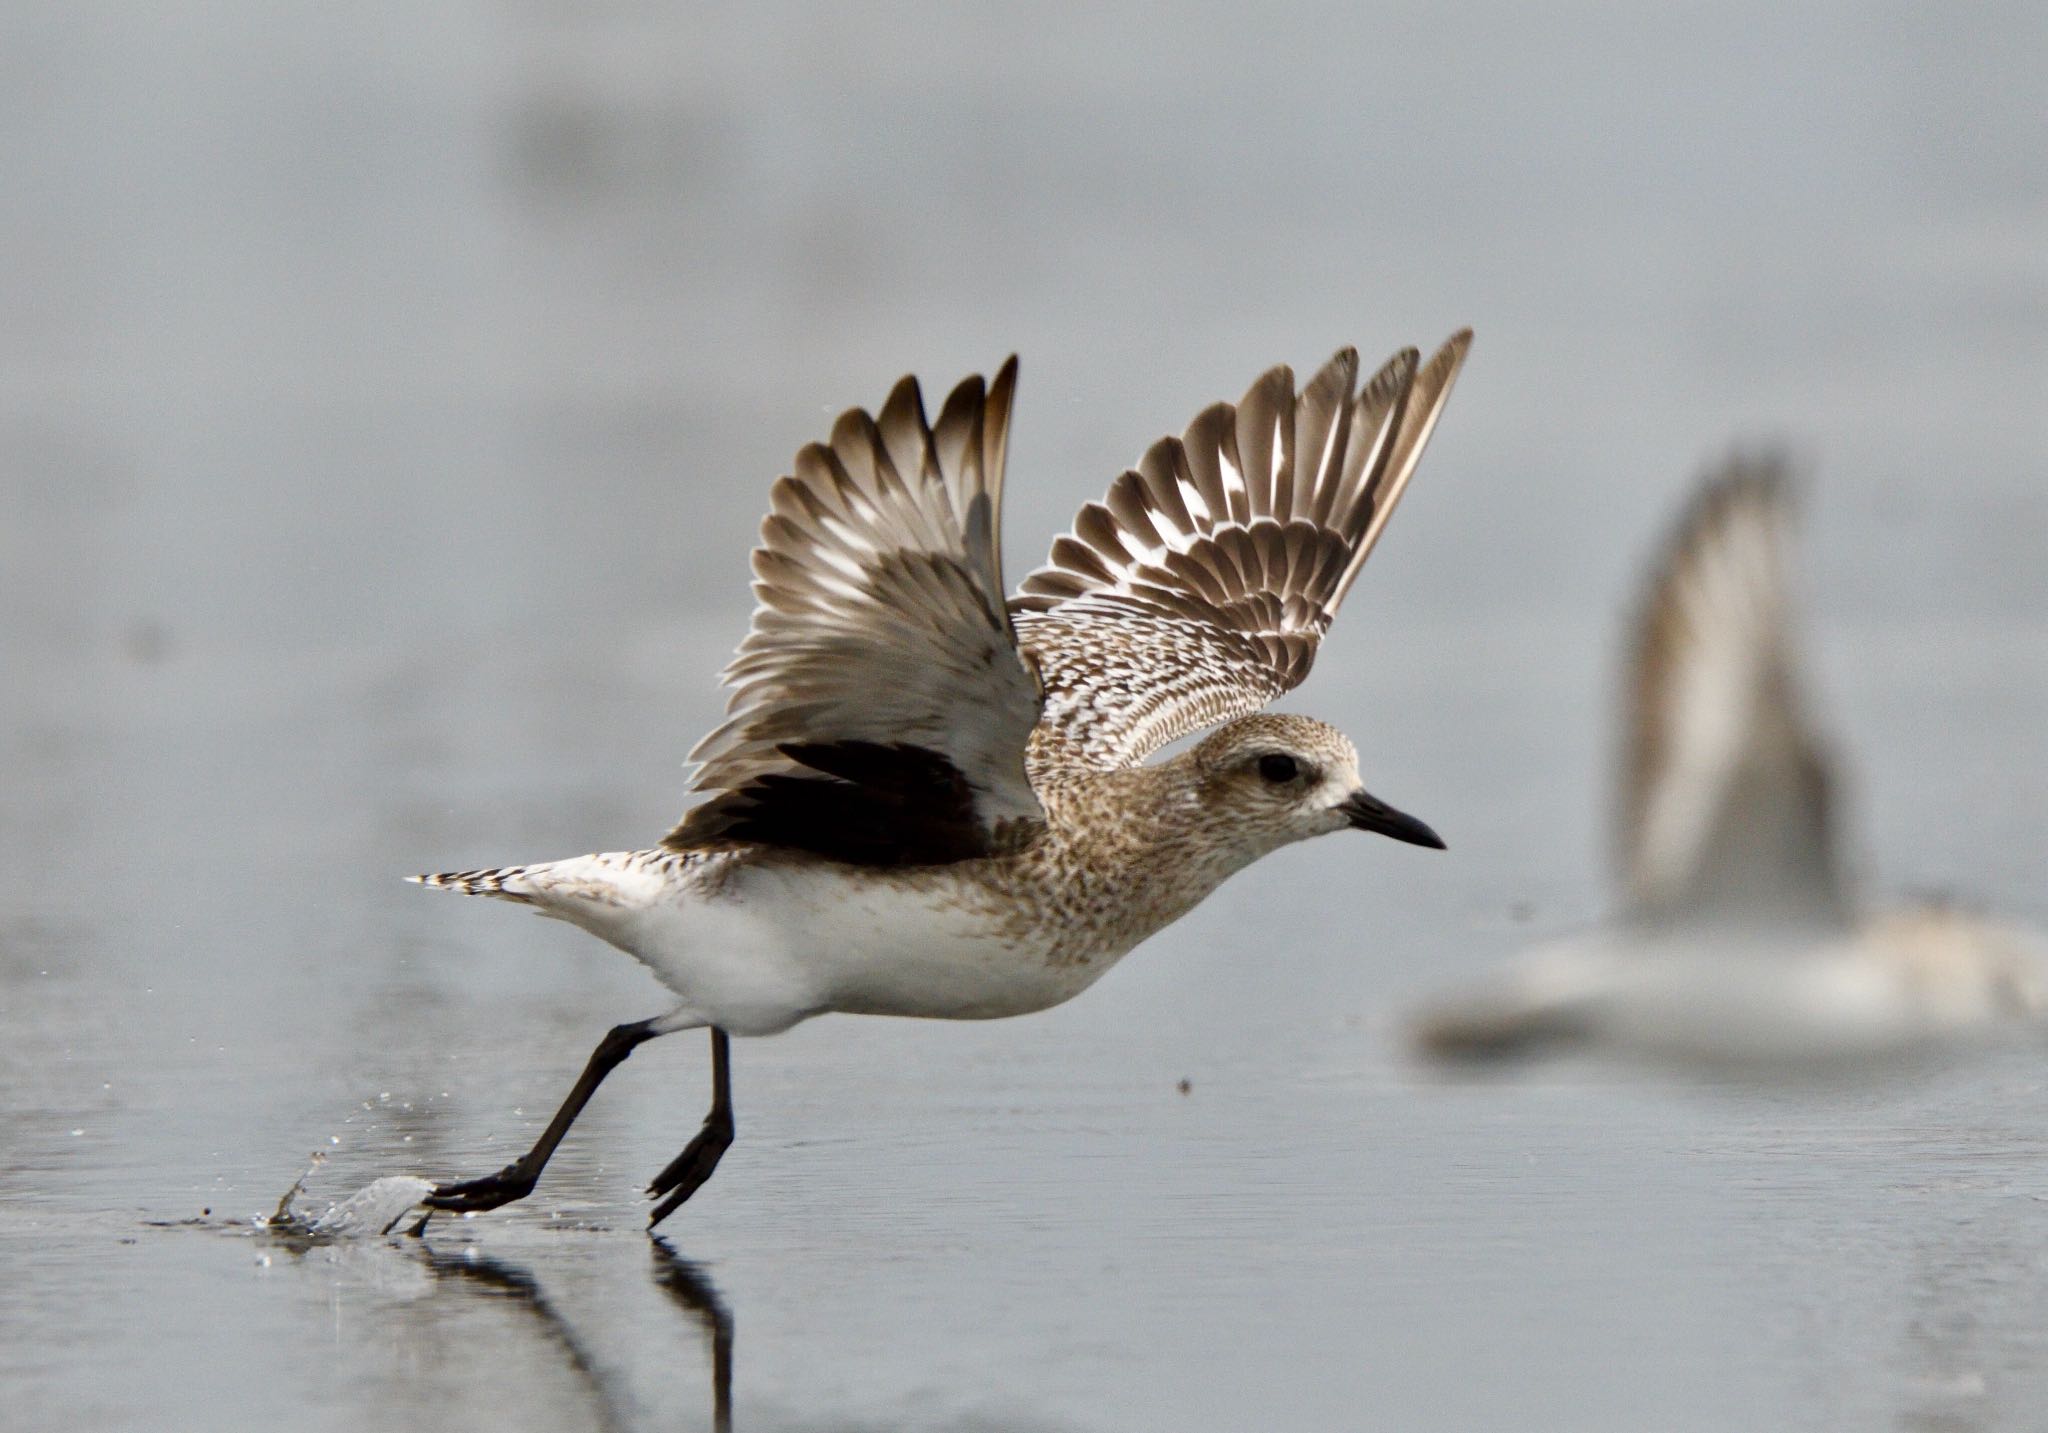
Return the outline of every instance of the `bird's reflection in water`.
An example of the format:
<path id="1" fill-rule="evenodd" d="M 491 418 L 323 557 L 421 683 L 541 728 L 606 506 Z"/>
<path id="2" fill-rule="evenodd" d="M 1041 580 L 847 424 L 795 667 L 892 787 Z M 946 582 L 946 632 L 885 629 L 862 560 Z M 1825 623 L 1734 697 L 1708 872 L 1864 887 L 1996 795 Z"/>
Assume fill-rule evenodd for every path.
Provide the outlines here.
<path id="1" fill-rule="evenodd" d="M 497 1300 L 526 1313 L 596 1410 L 588 1424 L 603 1431 L 675 1426 L 663 1420 L 676 1416 L 673 1400 L 653 1391 L 648 1379 L 660 1376 L 670 1344 L 657 1334 L 654 1343 L 665 1355 L 654 1363 L 633 1354 L 638 1342 L 613 1349 L 606 1332 L 629 1314 L 613 1298 L 624 1291 L 606 1282 L 606 1309 L 578 1311 L 580 1298 L 569 1289 L 586 1284 L 581 1274 L 548 1279 L 524 1262 L 468 1246 L 438 1248 L 426 1240 L 387 1241 L 371 1252 L 389 1255 L 395 1242 L 412 1246 L 408 1267 L 423 1267 L 436 1283 L 464 1285 L 462 1292 Z M 649 1241 L 651 1288 L 686 1319 L 689 1339 L 701 1338 L 709 1355 L 709 1426 L 721 1433 L 733 1430 L 736 1321 L 729 1305 L 704 1266 L 682 1256 L 674 1246 L 657 1236 Z M 1060 1425 L 1006 1409 L 923 1416 L 914 1426 L 964 1430 L 1056 1430 Z M 788 1412 L 769 1416 L 776 1430 L 831 1429 L 836 1433 L 907 1426 L 901 1414 L 866 1419 L 836 1409 L 822 1416 Z M 445 1300 L 421 1301 L 420 1308 L 441 1330 L 451 1327 Z M 620 1270 L 587 1270 L 599 1282 Z M 700 1416 L 690 1416 L 680 1426 L 703 1427 Z M 515 1416 L 517 1426 L 551 1426 Z M 700 1407 L 693 1392 L 684 1396 L 684 1407 Z M 542 1271 L 552 1267 L 545 1259 L 536 1262 Z M 690 1389 L 702 1387 L 691 1376 Z"/>
<path id="2" fill-rule="evenodd" d="M 573 1323 L 563 1315 L 531 1271 L 510 1261 L 469 1248 L 459 1252 L 444 1251 L 423 1243 L 420 1253 L 436 1277 L 479 1285 L 531 1314 L 550 1343 L 561 1350 L 569 1367 L 590 1393 L 599 1415 L 595 1426 L 605 1431 L 632 1429 L 631 1405 L 617 1375 L 605 1367 L 591 1352 Z"/>
<path id="3" fill-rule="evenodd" d="M 712 1357 L 713 1427 L 719 1433 L 731 1433 L 735 1327 L 731 1312 L 705 1269 L 683 1258 L 664 1238 L 656 1236 L 650 1240 L 657 1286 L 702 1325 L 709 1339 Z"/>
<path id="4" fill-rule="evenodd" d="M 570 1369 L 590 1393 L 598 1412 L 597 1427 L 604 1430 L 630 1430 L 635 1426 L 634 1403 L 624 1377 L 595 1356 L 574 1323 L 566 1317 L 531 1270 L 506 1258 L 482 1253 L 472 1247 L 450 1252 L 421 1241 L 418 1253 L 435 1277 L 469 1282 L 508 1299 L 531 1314 L 551 1344 L 560 1349 Z M 719 1433 L 731 1433 L 735 1320 L 705 1269 L 683 1257 L 663 1239 L 651 1239 L 655 1285 L 705 1331 L 711 1354 L 712 1427 Z"/>

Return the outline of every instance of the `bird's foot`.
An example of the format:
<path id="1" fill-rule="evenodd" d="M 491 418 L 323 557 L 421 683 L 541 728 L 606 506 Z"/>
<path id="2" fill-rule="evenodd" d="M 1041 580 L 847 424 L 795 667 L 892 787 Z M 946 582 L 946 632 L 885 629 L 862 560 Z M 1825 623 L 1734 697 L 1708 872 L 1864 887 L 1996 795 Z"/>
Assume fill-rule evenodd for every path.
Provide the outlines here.
<path id="1" fill-rule="evenodd" d="M 649 1229 L 655 1227 L 691 1197 L 710 1177 L 734 1139 L 734 1126 L 729 1116 L 722 1118 L 715 1115 L 706 1120 L 704 1126 L 685 1148 L 649 1185 L 647 1195 L 662 1200 L 650 1214 Z"/>
<path id="2" fill-rule="evenodd" d="M 527 1171 L 521 1162 L 515 1162 L 493 1174 L 464 1182 L 439 1185 L 421 1202 L 431 1209 L 458 1212 L 473 1212 L 493 1209 L 525 1197 L 533 1191 L 538 1176 Z"/>

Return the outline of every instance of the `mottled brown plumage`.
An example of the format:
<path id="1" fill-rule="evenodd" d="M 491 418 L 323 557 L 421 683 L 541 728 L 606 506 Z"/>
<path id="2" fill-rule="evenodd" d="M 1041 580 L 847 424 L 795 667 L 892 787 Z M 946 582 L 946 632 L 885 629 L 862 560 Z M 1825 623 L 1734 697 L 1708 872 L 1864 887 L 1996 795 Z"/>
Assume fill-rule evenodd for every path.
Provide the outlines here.
<path id="1" fill-rule="evenodd" d="M 1406 349 L 1358 389 L 1356 350 L 1339 351 L 1297 395 L 1289 368 L 1269 369 L 1236 404 L 1212 404 L 1177 438 L 1162 438 L 1053 544 L 1050 559 L 1004 604 L 996 534 L 1017 363 L 1006 362 L 992 386 L 966 379 L 927 424 L 916 380 L 900 381 L 877 417 L 853 409 L 777 483 L 754 561 L 759 609 L 726 679 L 733 692 L 727 721 L 697 746 L 697 789 L 711 793 L 664 841 L 675 850 L 729 840 L 788 846 L 862 866 L 939 864 L 1019 850 L 1040 836 L 1043 786 L 1067 773 L 1129 767 L 1180 735 L 1255 711 L 1305 678 L 1320 640 L 1408 482 L 1470 342 L 1461 332 L 1424 366 Z M 805 758 L 800 751 L 866 753 L 857 771 Z"/>

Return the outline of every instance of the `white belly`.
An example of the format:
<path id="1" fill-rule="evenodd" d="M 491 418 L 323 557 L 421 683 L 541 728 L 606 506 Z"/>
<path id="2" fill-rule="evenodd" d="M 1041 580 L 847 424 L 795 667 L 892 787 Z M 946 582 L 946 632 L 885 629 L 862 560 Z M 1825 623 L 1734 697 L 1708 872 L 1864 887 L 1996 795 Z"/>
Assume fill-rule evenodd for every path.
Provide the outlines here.
<path id="1" fill-rule="evenodd" d="M 1933 1045 L 1989 1034 L 1998 1014 L 1971 981 L 1952 987 L 1919 980 L 1891 953 L 1845 936 L 1781 949 L 1678 942 L 1620 953 L 1598 946 L 1584 952 L 1579 1000 L 1597 1039 L 1636 1054 L 1716 1065 L 1767 1067 L 1844 1065 L 1899 1059 Z"/>
<path id="2" fill-rule="evenodd" d="M 1051 940 L 991 910 L 978 893 L 888 879 L 875 880 L 842 867 L 765 864 L 744 866 L 706 889 L 670 884 L 600 908 L 556 912 L 640 958 L 702 1021 L 741 1035 L 773 1034 L 825 1011 L 957 1019 L 997 1018 L 1039 1010 L 1066 1000 L 1091 984 L 1122 951 L 1084 960 L 1050 960 Z"/>

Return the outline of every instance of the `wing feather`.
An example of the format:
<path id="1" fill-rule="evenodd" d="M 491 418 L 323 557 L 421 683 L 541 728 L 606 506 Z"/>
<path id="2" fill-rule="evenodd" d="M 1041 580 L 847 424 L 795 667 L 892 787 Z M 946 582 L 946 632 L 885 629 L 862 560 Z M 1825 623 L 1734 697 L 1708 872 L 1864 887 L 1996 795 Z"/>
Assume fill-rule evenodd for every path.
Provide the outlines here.
<path id="1" fill-rule="evenodd" d="M 1261 374 L 1236 405 L 1217 403 L 1199 412 L 1180 437 L 1159 440 L 1054 542 L 1047 564 L 1026 577 L 1009 604 L 1020 640 L 1040 669 L 1046 693 L 1045 717 L 1033 745 L 1033 761 L 1107 769 L 1133 764 L 1179 735 L 1255 710 L 1305 678 L 1322 636 L 1410 480 L 1470 343 L 1470 331 L 1458 333 L 1424 366 L 1413 349 L 1399 353 L 1359 388 L 1357 352 L 1341 350 L 1298 392 L 1286 366 Z"/>
<path id="2" fill-rule="evenodd" d="M 1621 776 L 1616 845 L 1631 909 L 1644 919 L 1846 919 L 1847 899 L 1831 820 L 1832 766 L 1805 713 L 1791 623 L 1787 559 L 1791 515 L 1784 473 L 1777 461 L 1732 461 L 1707 482 L 1676 529 L 1655 572 L 1637 619 L 1627 685 L 1625 759 Z"/>
<path id="3" fill-rule="evenodd" d="M 752 562 L 757 607 L 750 630 L 724 677 L 731 691 L 727 719 L 696 746 L 694 789 L 711 794 L 669 834 L 667 845 L 686 848 L 718 840 L 754 840 L 869 864 L 937 863 L 986 854 L 1025 836 L 1044 816 L 1025 772 L 1024 753 L 1041 705 L 1037 683 L 1018 649 L 1003 599 L 998 523 L 1016 365 L 1013 357 L 989 386 L 974 377 L 957 386 L 928 425 L 918 384 L 906 376 L 874 415 L 855 408 L 837 419 L 829 443 L 806 446 L 774 489 Z"/>

